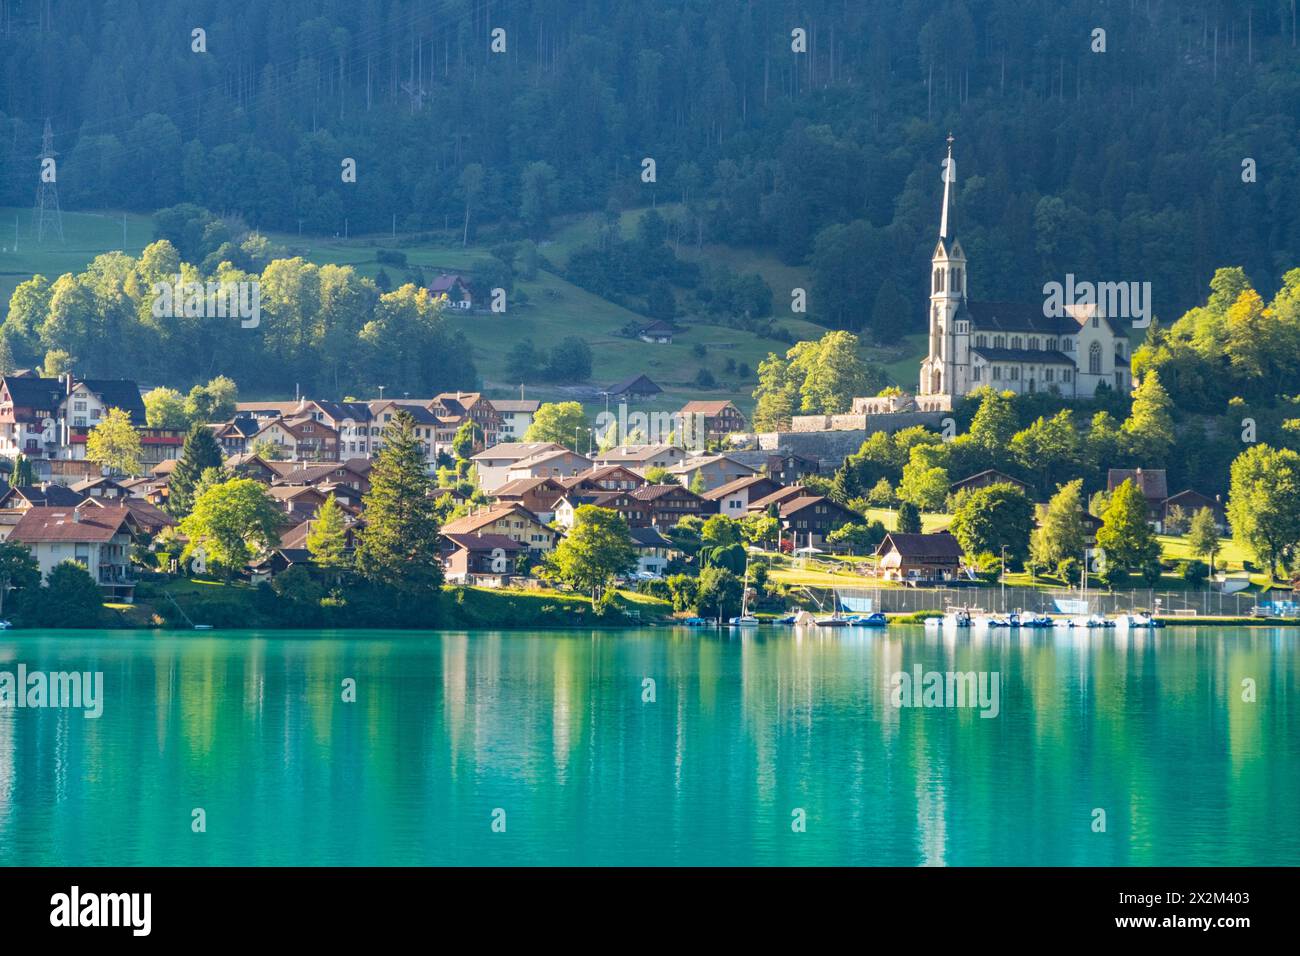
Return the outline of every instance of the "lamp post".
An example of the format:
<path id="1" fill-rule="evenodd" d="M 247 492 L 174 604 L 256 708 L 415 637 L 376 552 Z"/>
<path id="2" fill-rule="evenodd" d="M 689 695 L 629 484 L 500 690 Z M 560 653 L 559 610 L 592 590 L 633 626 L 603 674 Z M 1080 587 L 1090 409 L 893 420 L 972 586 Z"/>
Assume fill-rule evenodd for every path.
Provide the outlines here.
<path id="1" fill-rule="evenodd" d="M 1002 612 L 1006 613 L 1007 609 L 1005 596 L 1006 554 L 1006 547 L 1004 544 L 1001 548 L 1000 581 L 1001 589 Z"/>

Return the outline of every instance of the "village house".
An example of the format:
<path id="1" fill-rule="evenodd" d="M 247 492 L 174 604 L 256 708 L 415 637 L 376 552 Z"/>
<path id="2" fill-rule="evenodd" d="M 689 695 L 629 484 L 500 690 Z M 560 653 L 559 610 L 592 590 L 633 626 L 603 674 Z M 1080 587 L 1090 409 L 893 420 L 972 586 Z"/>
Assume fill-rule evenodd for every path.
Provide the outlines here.
<path id="1" fill-rule="evenodd" d="M 473 296 L 469 282 L 458 274 L 443 274 L 433 278 L 428 287 L 428 291 L 436 298 L 446 297 L 446 307 L 462 311 L 470 311 L 473 306 Z"/>
<path id="2" fill-rule="evenodd" d="M 649 509 L 629 491 L 612 491 L 608 492 L 566 492 L 554 505 L 554 521 L 567 531 L 575 525 L 577 509 L 585 505 L 589 505 L 617 511 L 632 528 L 650 525 Z"/>
<path id="3" fill-rule="evenodd" d="M 515 504 L 503 504 L 481 509 L 446 523 L 442 529 L 443 536 L 465 534 L 502 535 L 518 542 L 537 556 L 553 550 L 560 534 L 542 522 L 532 513 Z"/>
<path id="4" fill-rule="evenodd" d="M 445 424 L 436 411 L 419 402 L 386 400 L 369 403 L 372 416 L 369 426 L 369 449 L 365 456 L 372 458 L 382 450 L 384 433 L 391 426 L 396 415 L 404 410 L 413 420 L 413 436 L 420 444 L 427 469 L 432 473 L 436 468 L 438 455 L 441 450 L 449 448 L 456 429 Z"/>
<path id="5" fill-rule="evenodd" d="M 66 486 L 46 482 L 39 485 L 9 486 L 0 495 L 0 509 L 26 510 L 32 507 L 73 507 L 81 503 L 86 499 L 85 495 Z"/>
<path id="6" fill-rule="evenodd" d="M 644 374 L 638 374 L 611 385 L 603 391 L 609 398 L 626 401 L 644 400 L 662 392 L 661 388 Z"/>
<path id="7" fill-rule="evenodd" d="M 861 521 L 861 516 L 824 496 L 806 494 L 783 502 L 779 505 L 779 515 L 782 531 L 789 533 L 796 547 L 809 545 L 816 546 L 824 544 L 828 535 L 842 525 Z"/>
<path id="8" fill-rule="evenodd" d="M 738 479 L 755 475 L 756 470 L 726 455 L 715 455 L 690 458 L 668 469 L 684 487 L 693 488 L 702 487 L 703 491 L 723 486 Z"/>
<path id="9" fill-rule="evenodd" d="M 755 501 L 782 490 L 783 486 L 777 481 L 767 476 L 757 474 L 740 478 L 704 492 L 702 497 L 717 504 L 719 514 L 738 520 L 747 516 L 751 500 Z"/>
<path id="10" fill-rule="evenodd" d="M 303 415 L 292 418 L 280 418 L 269 422 L 253 436 L 251 448 L 262 442 L 268 442 L 276 446 L 286 459 L 317 461 L 336 459 L 338 451 L 338 434 L 331 426 L 310 416 Z"/>
<path id="11" fill-rule="evenodd" d="M 564 451 L 564 447 L 554 442 L 502 442 L 489 447 L 471 457 L 477 472 L 479 488 L 486 493 L 490 494 L 510 480 L 508 471 L 519 462 L 545 452 Z"/>
<path id="12" fill-rule="evenodd" d="M 38 563 L 43 580 L 61 562 L 70 561 L 83 566 L 100 587 L 106 600 L 130 603 L 134 595 L 135 579 L 130 560 L 132 547 L 139 533 L 137 521 L 128 508 L 121 505 L 83 504 L 78 507 L 30 507 L 8 535 L 8 541 L 27 546 Z"/>
<path id="13" fill-rule="evenodd" d="M 661 578 L 666 573 L 672 549 L 672 543 L 660 533 L 659 529 L 652 527 L 630 528 L 630 535 L 637 554 L 636 576 L 643 578 Z"/>
<path id="14" fill-rule="evenodd" d="M 733 433 L 742 433 L 747 431 L 749 426 L 747 420 L 734 403 L 728 400 L 693 400 L 686 403 L 679 413 L 684 419 L 693 420 L 698 415 L 704 423 L 703 434 L 708 441 L 718 441 Z"/>
<path id="15" fill-rule="evenodd" d="M 781 455 L 769 455 L 762 469 L 766 475 L 786 485 L 796 484 L 807 476 L 820 474 L 820 466 L 818 461 L 800 456 L 796 454 L 785 454 Z"/>
<path id="16" fill-rule="evenodd" d="M 1216 528 L 1222 533 L 1226 533 L 1228 529 L 1225 507 L 1221 498 L 1217 496 L 1213 498 L 1192 490 L 1184 490 L 1163 500 L 1156 514 L 1158 521 L 1158 529 L 1162 531 L 1168 526 L 1171 509 L 1179 509 L 1188 522 L 1198 511 L 1208 508 L 1214 516 Z"/>
<path id="17" fill-rule="evenodd" d="M 178 457 L 185 433 L 174 429 L 148 428 L 140 388 L 134 381 L 123 379 L 79 379 L 69 373 L 53 379 L 30 373 L 4 376 L 0 381 L 0 456 L 13 460 L 20 454 L 36 462 L 53 459 L 85 461 L 88 435 L 107 415 L 109 409 L 116 408 L 126 413 L 140 434 L 142 463 L 147 464 Z"/>
<path id="18" fill-rule="evenodd" d="M 679 485 L 674 483 L 668 484 L 647 485 L 629 492 L 630 496 L 641 504 L 640 518 L 632 526 L 653 526 L 663 528 L 672 528 L 683 518 L 689 516 L 706 516 L 717 512 L 715 504 Z"/>
<path id="19" fill-rule="evenodd" d="M 599 452 L 595 457 L 596 465 L 603 467 L 617 465 L 625 467 L 642 475 L 651 468 L 669 469 L 683 462 L 686 458 L 686 453 L 682 448 L 665 444 L 620 445 L 607 451 Z"/>
<path id="20" fill-rule="evenodd" d="M 749 513 L 765 513 L 774 508 L 779 510 L 780 505 L 797 498 L 810 496 L 810 492 L 798 484 L 779 488 L 765 496 L 756 498 L 752 496 L 747 509 Z"/>
<path id="21" fill-rule="evenodd" d="M 674 328 L 670 323 L 660 320 L 654 322 L 639 328 L 635 334 L 638 339 L 649 344 L 671 344 L 673 340 Z"/>
<path id="22" fill-rule="evenodd" d="M 576 475 L 591 469 L 592 463 L 589 458 L 564 448 L 543 451 L 518 461 L 508 468 L 506 476 L 508 482 L 521 479 L 546 477 L 559 479 Z"/>
<path id="23" fill-rule="evenodd" d="M 246 452 L 250 449 L 254 436 L 261 430 L 265 423 L 248 414 L 239 414 L 225 422 L 208 424 L 225 457 Z"/>
<path id="24" fill-rule="evenodd" d="M 950 493 L 955 495 L 962 491 L 973 490 L 990 486 L 996 484 L 1011 484 L 1027 494 L 1031 492 L 1028 484 L 1005 473 L 994 469 L 987 469 L 950 484 Z"/>
<path id="25" fill-rule="evenodd" d="M 954 536 L 946 532 L 930 534 L 906 534 L 894 532 L 888 534 L 876 550 L 879 574 L 885 579 L 913 584 L 949 582 L 957 579 L 961 564 L 961 547 Z"/>
<path id="26" fill-rule="evenodd" d="M 579 493 L 593 493 L 605 491 L 619 491 L 630 490 L 646 484 L 645 478 L 628 468 L 618 465 L 610 465 L 591 469 L 577 474 L 559 479 L 559 483 L 568 491 Z"/>
<path id="27" fill-rule="evenodd" d="M 501 421 L 499 429 L 499 441 L 510 442 L 521 441 L 530 427 L 541 404 L 540 400 L 512 399 L 492 399 L 491 404 Z"/>
<path id="28" fill-rule="evenodd" d="M 1147 502 L 1150 520 L 1157 522 L 1162 512 L 1162 506 L 1168 496 L 1166 473 L 1165 469 L 1128 469 L 1110 468 L 1107 477 L 1107 490 L 1111 495 L 1127 480 L 1132 482 L 1139 488 Z"/>
<path id="29" fill-rule="evenodd" d="M 265 490 L 278 507 L 296 523 L 306 519 L 315 517 L 327 496 L 317 488 L 305 485 L 272 485 Z"/>
<path id="30" fill-rule="evenodd" d="M 526 546 L 504 534 L 476 533 L 444 533 L 441 538 L 441 556 L 445 579 L 448 583 L 489 587 L 504 587 L 515 573 L 518 557 L 527 550 Z"/>
<path id="31" fill-rule="evenodd" d="M 556 503 L 566 495 L 566 489 L 559 479 L 547 477 L 512 480 L 499 487 L 492 495 L 497 503 L 517 505 L 536 515 L 541 521 L 549 523 L 554 517 Z"/>

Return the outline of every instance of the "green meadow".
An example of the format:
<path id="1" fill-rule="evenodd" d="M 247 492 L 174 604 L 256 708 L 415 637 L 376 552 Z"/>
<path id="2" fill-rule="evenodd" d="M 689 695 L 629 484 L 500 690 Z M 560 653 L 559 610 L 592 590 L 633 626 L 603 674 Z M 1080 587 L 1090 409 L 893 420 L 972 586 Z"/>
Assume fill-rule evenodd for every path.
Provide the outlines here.
<path id="1" fill-rule="evenodd" d="M 524 394 L 545 400 L 579 399 L 594 408 L 604 403 L 598 391 L 611 384 L 644 372 L 665 391 L 645 407 L 654 410 L 674 410 L 690 398 L 727 398 L 749 412 L 758 364 L 771 352 L 784 353 L 787 343 L 710 322 L 710 317 L 681 316 L 681 330 L 670 345 L 652 345 L 618 334 L 626 325 L 650 321 L 644 316 L 581 289 L 552 272 L 540 269 L 535 280 L 516 279 L 515 287 L 527 296 L 500 315 L 452 315 L 451 321 L 464 332 L 473 349 L 473 358 L 488 394 L 517 396 L 519 386 L 506 375 L 506 355 L 511 344 L 529 337 L 540 349 L 568 336 L 583 338 L 593 351 L 593 380 L 584 386 L 529 385 Z M 32 209 L 0 208 L 0 293 L 6 303 L 17 285 L 37 273 L 52 277 L 82 270 L 99 254 L 123 249 L 135 256 L 154 238 L 151 216 L 108 211 L 63 213 L 63 242 L 48 237 L 38 245 L 32 235 Z M 347 239 L 270 233 L 272 240 L 319 264 L 347 264 L 373 279 L 383 267 L 376 257 L 381 248 L 401 250 L 411 268 L 420 267 L 428 281 L 441 272 L 471 272 L 475 263 L 489 257 L 490 241 L 462 248 L 448 232 L 444 241 L 413 243 L 408 237 L 364 236 Z M 812 279 L 804 269 L 788 266 L 769 256 L 712 244 L 699 249 L 681 246 L 683 259 L 724 263 L 739 272 L 759 272 L 773 289 L 775 310 L 788 309 L 789 288 L 808 287 Z M 915 381 L 925 335 L 913 335 L 889 348 L 864 347 L 863 356 L 884 368 L 891 380 L 907 386 Z M 571 252 L 590 239 L 595 226 L 591 217 L 576 217 L 556 228 L 554 240 L 543 243 L 539 251 L 560 271 Z M 798 316 L 787 314 L 778 320 L 797 339 L 817 337 L 826 330 Z M 708 368 L 717 382 L 711 390 L 693 384 L 701 368 Z M 642 209 L 623 213 L 625 235 L 633 234 Z M 727 359 L 750 370 L 747 378 L 726 371 Z M 404 279 L 403 269 L 390 265 L 385 268 L 395 285 Z M 13 223 L 18 222 L 16 252 Z"/>

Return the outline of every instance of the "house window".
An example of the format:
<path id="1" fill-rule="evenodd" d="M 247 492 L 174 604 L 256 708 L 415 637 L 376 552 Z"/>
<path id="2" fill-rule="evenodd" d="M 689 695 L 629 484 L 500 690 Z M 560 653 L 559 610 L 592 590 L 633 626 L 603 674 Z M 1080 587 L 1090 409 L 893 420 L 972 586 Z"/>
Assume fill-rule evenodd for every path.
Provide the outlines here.
<path id="1" fill-rule="evenodd" d="M 1014 381 L 1018 381 L 1020 376 L 1020 368 L 1017 366 L 1012 366 L 1010 369 L 1010 379 Z"/>
<path id="2" fill-rule="evenodd" d="M 992 366 L 992 380 L 997 381 L 1001 380 L 1001 367 L 996 365 Z"/>
<path id="3" fill-rule="evenodd" d="M 1100 343 L 1093 342 L 1089 351 L 1089 373 L 1095 375 L 1101 373 L 1101 366 L 1102 352 Z"/>
<path id="4" fill-rule="evenodd" d="M 1043 378 L 1045 382 L 1052 382 L 1054 377 L 1054 369 L 1050 368 L 1045 368 L 1043 374 Z"/>
<path id="5" fill-rule="evenodd" d="M 977 382 L 981 380 L 982 367 L 978 365 L 974 365 L 972 371 L 972 380 Z"/>
<path id="6" fill-rule="evenodd" d="M 1072 380 L 1072 371 L 1068 368 L 1062 370 L 1062 381 L 1067 383 Z"/>

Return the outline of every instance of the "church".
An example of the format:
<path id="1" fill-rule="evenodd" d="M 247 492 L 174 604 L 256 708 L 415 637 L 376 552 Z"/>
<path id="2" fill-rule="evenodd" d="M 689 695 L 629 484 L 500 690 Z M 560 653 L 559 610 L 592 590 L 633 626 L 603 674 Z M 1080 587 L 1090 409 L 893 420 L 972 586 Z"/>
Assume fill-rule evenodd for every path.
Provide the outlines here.
<path id="1" fill-rule="evenodd" d="M 955 174 L 950 133 L 943 177 L 944 189 L 938 241 L 932 257 L 928 355 L 922 362 L 916 408 L 925 411 L 950 411 L 955 401 L 985 386 L 1017 393 L 1052 392 L 1067 398 L 1091 398 L 1102 383 L 1126 395 L 1131 389 L 1128 341 L 1122 330 L 1111 323 L 1097 304 L 1066 305 L 1059 317 L 1050 315 L 1046 306 L 967 300 L 968 261 L 953 227 L 952 205 Z"/>

